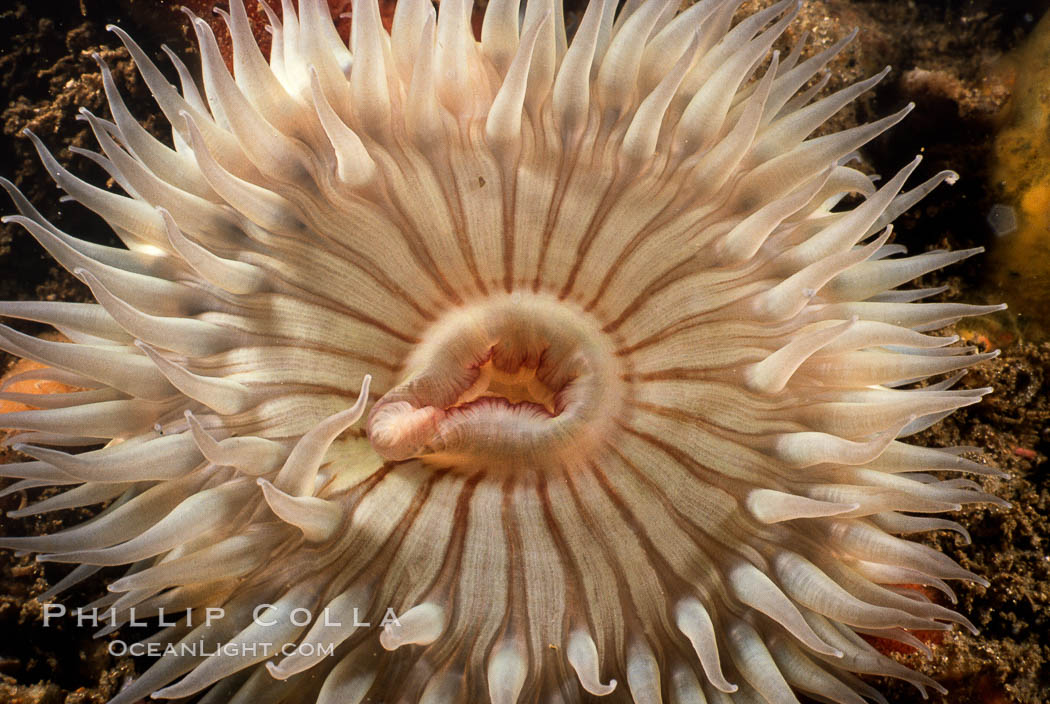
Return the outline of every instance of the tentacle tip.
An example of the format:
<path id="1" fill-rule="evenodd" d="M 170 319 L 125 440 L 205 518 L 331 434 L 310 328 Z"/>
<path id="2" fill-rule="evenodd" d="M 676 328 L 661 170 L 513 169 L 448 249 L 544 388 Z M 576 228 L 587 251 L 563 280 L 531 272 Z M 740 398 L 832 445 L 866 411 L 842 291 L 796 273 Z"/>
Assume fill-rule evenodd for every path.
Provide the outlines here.
<path id="1" fill-rule="evenodd" d="M 286 680 L 291 675 L 281 669 L 279 665 L 276 665 L 272 662 L 266 662 L 265 666 L 268 672 L 274 679 L 282 681 Z"/>
<path id="2" fill-rule="evenodd" d="M 171 699 L 178 697 L 178 691 L 174 685 L 157 690 L 150 694 L 149 698 L 154 700 Z"/>
<path id="3" fill-rule="evenodd" d="M 400 641 L 396 636 L 391 626 L 389 624 L 380 632 L 379 639 L 381 647 L 385 650 L 391 652 L 395 650 L 403 644 Z"/>

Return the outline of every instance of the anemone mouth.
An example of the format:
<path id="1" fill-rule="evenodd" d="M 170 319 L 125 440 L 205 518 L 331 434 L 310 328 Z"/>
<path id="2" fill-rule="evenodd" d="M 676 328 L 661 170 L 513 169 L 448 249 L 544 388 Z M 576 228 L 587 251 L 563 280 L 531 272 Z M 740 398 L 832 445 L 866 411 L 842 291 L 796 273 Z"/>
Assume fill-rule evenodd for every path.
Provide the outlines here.
<path id="1" fill-rule="evenodd" d="M 395 461 L 417 457 L 433 463 L 459 467 L 512 462 L 516 466 L 533 466 L 557 462 L 564 464 L 589 455 L 609 433 L 624 404 L 623 371 L 614 343 L 593 318 L 567 301 L 542 294 L 515 292 L 451 311 L 433 323 L 406 362 L 404 380 L 381 397 L 368 416 L 367 431 L 374 450 L 385 459 Z"/>

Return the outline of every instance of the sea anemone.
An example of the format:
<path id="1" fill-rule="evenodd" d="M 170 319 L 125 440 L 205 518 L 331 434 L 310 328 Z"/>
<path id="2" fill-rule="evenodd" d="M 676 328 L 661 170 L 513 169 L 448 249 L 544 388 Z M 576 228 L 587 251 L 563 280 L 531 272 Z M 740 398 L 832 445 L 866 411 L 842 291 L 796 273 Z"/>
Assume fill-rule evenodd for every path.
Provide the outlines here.
<path id="1" fill-rule="evenodd" d="M 886 71 L 820 99 L 820 74 L 849 38 L 807 58 L 804 38 L 783 57 L 771 47 L 800 10 L 797 0 L 779 2 L 733 24 L 741 0 L 704 0 L 679 13 L 673 0 L 593 0 L 569 40 L 560 3 L 490 0 L 476 42 L 466 0 L 400 0 L 388 35 L 374 0 L 356 0 L 348 50 L 320 0 L 284 1 L 267 62 L 251 34 L 242 0 L 232 0 L 225 17 L 233 42 L 231 75 L 208 23 L 193 17 L 203 67 L 202 91 L 176 57 L 177 90 L 124 31 L 115 28 L 172 128 L 171 147 L 151 137 L 128 111 L 105 64 L 100 68 L 113 119 L 82 112 L 102 148 L 92 155 L 127 195 L 95 187 L 72 175 L 30 134 L 57 185 L 109 223 L 127 249 L 88 243 L 55 228 L 8 182 L 19 223 L 90 289 L 98 303 L 6 302 L 0 314 L 50 324 L 69 341 L 50 341 L 2 328 L 0 347 L 48 366 L 29 375 L 74 385 L 2 420 L 30 461 L 2 467 L 14 490 L 65 487 L 13 517 L 109 502 L 96 518 L 53 535 L 2 539 L 0 545 L 76 566 L 42 601 L 105 567 L 131 565 L 93 606 L 108 613 L 102 633 L 162 615 L 181 618 L 145 641 L 163 656 L 112 701 L 203 696 L 203 702 L 545 702 L 790 702 L 801 692 L 832 702 L 885 701 L 855 673 L 894 676 L 924 689 L 940 685 L 878 652 L 862 635 L 922 646 L 910 630 L 944 630 L 969 621 L 914 587 L 925 584 L 955 600 L 946 579 L 987 582 L 934 549 L 896 536 L 962 527 L 928 515 L 997 499 L 947 472 L 996 473 L 953 449 L 930 449 L 900 442 L 989 391 L 951 388 L 964 369 L 990 356 L 928 332 L 998 307 L 918 301 L 935 290 L 896 288 L 975 252 L 934 251 L 911 256 L 889 239 L 892 220 L 953 173 L 901 191 L 918 159 L 880 185 L 850 164 L 855 150 L 897 122 L 911 109 L 838 133 L 812 136 L 822 123 L 886 75 Z"/>

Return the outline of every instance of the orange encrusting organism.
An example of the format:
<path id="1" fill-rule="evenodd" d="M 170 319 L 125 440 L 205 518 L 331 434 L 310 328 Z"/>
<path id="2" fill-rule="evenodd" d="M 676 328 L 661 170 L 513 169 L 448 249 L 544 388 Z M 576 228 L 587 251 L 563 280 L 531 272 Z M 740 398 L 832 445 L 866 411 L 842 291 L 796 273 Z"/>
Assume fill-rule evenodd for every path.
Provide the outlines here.
<path id="1" fill-rule="evenodd" d="M 1050 97 L 1045 88 L 1050 78 L 1050 15 L 1046 15 L 1036 27 L 1026 42 L 1004 61 L 1017 74 L 1013 94 L 1003 117 L 1003 126 L 996 137 L 990 174 L 993 190 L 1016 214 L 1016 230 L 1002 233 L 991 250 L 992 262 L 988 272 L 1015 314 L 1035 317 L 1043 315 L 1043 306 L 1050 294 Z"/>
<path id="2" fill-rule="evenodd" d="M 21 359 L 14 363 L 0 381 L 0 387 L 5 392 L 16 394 L 26 394 L 43 395 L 74 392 L 78 389 L 56 381 L 32 378 L 23 378 L 8 385 L 8 380 L 17 375 L 40 369 L 47 369 L 47 366 L 31 360 Z M 26 410 L 39 407 L 11 400 L 0 398 L 0 415 L 13 412 Z M 2 428 L 2 420 L 0 420 L 0 429 L 7 430 Z"/>

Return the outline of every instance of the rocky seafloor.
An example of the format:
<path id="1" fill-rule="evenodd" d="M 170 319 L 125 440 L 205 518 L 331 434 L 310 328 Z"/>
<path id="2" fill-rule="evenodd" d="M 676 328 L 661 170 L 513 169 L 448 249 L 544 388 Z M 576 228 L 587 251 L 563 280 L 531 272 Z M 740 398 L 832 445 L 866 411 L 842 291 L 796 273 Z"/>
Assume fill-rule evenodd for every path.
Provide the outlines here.
<path id="1" fill-rule="evenodd" d="M 1050 20 L 1038 27 L 1050 0 L 808 0 L 787 41 L 808 29 L 820 49 L 859 26 L 859 37 L 835 63 L 831 89 L 892 65 L 895 71 L 876 89 L 835 118 L 838 128 L 884 115 L 913 100 L 918 107 L 906 121 L 862 151 L 865 166 L 875 173 L 892 173 L 918 153 L 926 156 L 916 180 L 950 167 L 963 175 L 957 186 L 940 188 L 898 222 L 895 239 L 915 251 L 939 247 L 988 246 L 991 253 L 926 277 L 924 285 L 948 284 L 943 299 L 982 303 L 1008 300 L 1011 311 L 958 325 L 957 333 L 983 347 L 1002 349 L 1002 355 L 972 371 L 962 383 L 996 389 L 983 403 L 962 409 L 918 439 L 926 444 L 984 446 L 987 460 L 1011 474 L 1007 480 L 987 479 L 987 488 L 1013 503 L 1013 508 L 972 507 L 957 517 L 974 538 L 970 546 L 953 534 L 935 534 L 930 540 L 966 567 L 990 579 L 991 587 L 959 585 L 959 607 L 982 631 L 976 636 L 959 629 L 930 642 L 933 660 L 902 651 L 897 656 L 949 688 L 949 695 L 932 694 L 933 704 L 1044 704 L 1050 701 L 1050 531 L 1048 527 L 1050 431 L 1050 234 L 1041 206 L 1044 182 L 1050 195 L 1050 151 L 1045 156 L 1038 143 L 1046 140 L 1050 81 Z M 97 218 L 75 204 L 64 204 L 20 131 L 28 125 L 77 173 L 105 183 L 103 171 L 65 149 L 72 145 L 94 147 L 85 125 L 75 120 L 79 106 L 107 115 L 93 52 L 99 52 L 114 69 L 132 109 L 152 128 L 165 129 L 126 53 L 104 25 L 119 23 L 156 55 L 162 41 L 189 52 L 184 20 L 168 0 L 5 0 L 0 5 L 0 173 L 16 182 L 36 205 L 63 229 L 105 243 L 113 237 Z M 147 663 L 108 656 L 105 643 L 68 622 L 43 628 L 40 604 L 33 599 L 69 569 L 0 551 L 0 704 L 101 704 Z M 86 289 L 58 266 L 19 227 L 0 226 L 0 299 L 86 300 Z M 88 511 L 71 511 L 18 521 L 0 513 L 0 533 L 23 535 L 49 532 L 87 517 Z M 922 701 L 914 689 L 901 682 L 875 682 L 893 704 Z M 62 598 L 68 604 L 83 604 L 105 592 L 103 579 L 84 584 Z M 23 493 L 0 499 L 0 511 L 13 510 L 29 500 Z M 768 3 L 749 0 L 743 10 Z M 1 371 L 14 361 L 4 355 Z"/>

